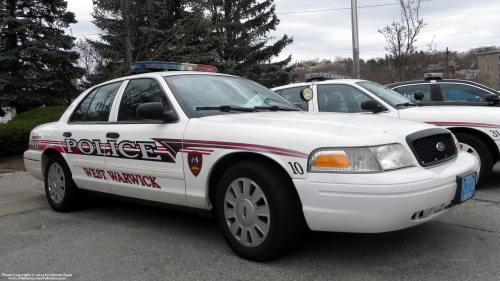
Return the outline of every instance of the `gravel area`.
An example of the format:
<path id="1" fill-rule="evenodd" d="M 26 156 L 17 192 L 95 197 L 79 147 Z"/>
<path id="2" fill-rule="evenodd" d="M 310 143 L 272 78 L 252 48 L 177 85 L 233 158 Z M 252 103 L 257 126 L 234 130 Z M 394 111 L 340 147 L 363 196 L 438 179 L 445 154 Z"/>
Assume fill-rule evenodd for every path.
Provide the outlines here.
<path id="1" fill-rule="evenodd" d="M 0 174 L 10 173 L 22 171 L 26 171 L 24 164 L 23 155 L 19 155 L 17 156 L 1 157 L 0 160 Z"/>

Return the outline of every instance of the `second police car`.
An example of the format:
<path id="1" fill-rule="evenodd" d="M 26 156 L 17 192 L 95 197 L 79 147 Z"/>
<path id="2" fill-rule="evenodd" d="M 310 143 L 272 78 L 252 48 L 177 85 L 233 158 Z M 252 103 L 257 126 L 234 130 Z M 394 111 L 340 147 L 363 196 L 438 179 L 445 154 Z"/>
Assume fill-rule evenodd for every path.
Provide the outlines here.
<path id="1" fill-rule="evenodd" d="M 396 82 L 385 86 L 412 100 L 416 100 L 414 95 L 417 91 L 421 91 L 423 95 L 419 98 L 421 103 L 424 105 L 457 106 L 455 105 L 466 106 L 500 106 L 499 92 L 493 89 L 472 81 L 455 79 L 442 79 L 442 73 L 426 73 L 423 80 Z"/>
<path id="2" fill-rule="evenodd" d="M 458 142 L 448 130 L 421 123 L 370 115 L 334 114 L 320 114 L 299 111 L 293 104 L 264 87 L 247 79 L 210 72 L 179 71 L 148 72 L 117 79 L 89 88 L 75 100 L 58 122 L 41 125 L 31 132 L 29 150 L 24 153 L 26 168 L 31 175 L 44 181 L 48 200 L 54 210 L 62 212 L 73 210 L 85 193 L 96 194 L 212 215 L 217 219 L 224 237 L 231 249 L 242 257 L 256 261 L 268 260 L 284 254 L 296 245 L 305 227 L 320 231 L 376 233 L 397 230 L 417 225 L 436 218 L 474 195 L 478 164 L 475 157 L 457 150 Z M 206 70 L 215 71 L 208 66 L 158 62 L 141 64 L 149 68 Z"/>
<path id="3" fill-rule="evenodd" d="M 370 81 L 353 79 L 339 79 L 335 80 L 316 81 L 286 85 L 271 89 L 298 106 L 303 110 L 311 112 L 334 112 L 378 115 L 428 123 L 450 130 L 457 138 L 460 143 L 460 149 L 477 157 L 481 165 L 479 174 L 478 185 L 486 182 L 492 173 L 493 167 L 500 155 L 500 121 L 498 117 L 500 113 L 500 108 L 493 106 L 478 107 L 472 106 L 420 106 L 416 103 L 388 88 Z M 300 93 L 305 88 L 310 88 L 314 94 L 313 98 L 307 102 L 300 98 Z"/>

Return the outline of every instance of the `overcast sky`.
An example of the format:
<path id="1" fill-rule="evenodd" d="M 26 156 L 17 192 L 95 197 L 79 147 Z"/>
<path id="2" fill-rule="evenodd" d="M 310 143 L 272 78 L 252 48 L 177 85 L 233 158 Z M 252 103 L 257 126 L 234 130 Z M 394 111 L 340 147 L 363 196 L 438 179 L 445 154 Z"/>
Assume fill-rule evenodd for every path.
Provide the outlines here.
<path id="1" fill-rule="evenodd" d="M 269 35 L 280 38 L 285 34 L 294 38 L 294 43 L 285 48 L 281 55 L 280 60 L 292 53 L 293 60 L 303 60 L 316 58 L 333 60 L 336 56 L 347 57 L 352 57 L 352 34 L 351 25 L 350 0 L 307 0 L 275 0 L 277 14 L 281 22 L 276 30 Z M 421 4 L 420 15 L 428 25 L 423 29 L 416 45 L 419 50 L 425 50 L 435 35 L 434 43 L 439 50 L 448 47 L 454 51 L 465 51 L 474 47 L 495 45 L 500 46 L 500 0 L 482 0 L 478 1 L 464 0 L 425 0 Z M 378 30 L 400 19 L 400 8 L 394 0 L 358 0 L 359 12 L 359 32 L 360 58 L 367 59 L 384 56 L 386 43 L 383 35 L 379 34 Z M 68 0 L 68 10 L 75 13 L 78 23 L 70 26 L 74 36 L 96 38 L 99 31 L 91 22 L 92 0 Z M 338 10 L 315 12 L 303 12 L 330 9 Z"/>

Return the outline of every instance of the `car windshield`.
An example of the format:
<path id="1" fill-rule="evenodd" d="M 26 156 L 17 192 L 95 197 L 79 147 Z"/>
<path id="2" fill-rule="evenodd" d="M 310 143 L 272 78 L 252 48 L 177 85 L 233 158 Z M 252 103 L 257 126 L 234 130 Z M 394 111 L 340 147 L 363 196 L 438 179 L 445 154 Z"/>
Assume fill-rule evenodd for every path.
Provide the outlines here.
<path id="1" fill-rule="evenodd" d="M 415 104 L 407 98 L 388 88 L 376 83 L 368 81 L 364 81 L 362 82 L 357 82 L 356 84 L 369 91 L 376 96 L 381 99 L 394 108 L 398 105 L 409 103 L 410 104 Z"/>
<path id="2" fill-rule="evenodd" d="M 215 110 L 204 110 L 200 108 L 228 106 L 236 108 L 245 108 L 252 109 L 259 107 L 263 108 L 272 106 L 284 109 L 298 110 L 293 104 L 265 87 L 250 80 L 242 78 L 217 75 L 176 75 L 164 77 L 166 81 L 182 108 L 190 118 L 202 117 L 210 115 L 229 114 L 226 112 Z M 247 113 L 252 111 L 233 110 L 229 113 Z"/>

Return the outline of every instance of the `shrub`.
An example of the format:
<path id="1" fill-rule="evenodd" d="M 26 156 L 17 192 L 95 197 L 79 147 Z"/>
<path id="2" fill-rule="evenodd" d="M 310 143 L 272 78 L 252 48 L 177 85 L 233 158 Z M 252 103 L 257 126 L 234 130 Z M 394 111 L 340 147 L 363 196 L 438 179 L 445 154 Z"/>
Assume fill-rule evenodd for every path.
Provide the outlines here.
<path id="1" fill-rule="evenodd" d="M 0 123 L 0 147 L 2 148 L 0 151 L 0 157 L 22 154 L 28 147 L 29 135 L 32 129 L 39 125 L 50 122 L 58 121 L 66 109 L 65 107 L 59 106 L 57 107 L 44 107 L 25 112 L 15 117 L 7 123 Z"/>

